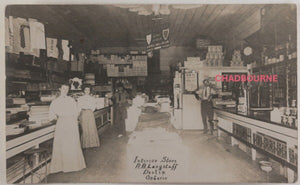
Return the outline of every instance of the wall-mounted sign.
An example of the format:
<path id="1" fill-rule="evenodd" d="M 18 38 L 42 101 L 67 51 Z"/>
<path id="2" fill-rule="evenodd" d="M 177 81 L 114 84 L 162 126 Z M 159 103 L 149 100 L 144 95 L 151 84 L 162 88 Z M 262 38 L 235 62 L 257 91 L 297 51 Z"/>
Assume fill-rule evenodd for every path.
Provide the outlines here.
<path id="1" fill-rule="evenodd" d="M 198 73 L 194 71 L 190 72 L 186 72 L 185 75 L 185 90 L 189 92 L 192 92 L 198 89 Z"/>
<path id="2" fill-rule="evenodd" d="M 153 26 L 152 32 L 146 35 L 147 48 L 147 52 L 163 48 L 166 48 L 170 46 L 169 38 L 169 34 L 170 30 L 169 31 L 169 26 L 167 23 L 163 23 L 159 22 L 157 24 L 156 22 Z"/>

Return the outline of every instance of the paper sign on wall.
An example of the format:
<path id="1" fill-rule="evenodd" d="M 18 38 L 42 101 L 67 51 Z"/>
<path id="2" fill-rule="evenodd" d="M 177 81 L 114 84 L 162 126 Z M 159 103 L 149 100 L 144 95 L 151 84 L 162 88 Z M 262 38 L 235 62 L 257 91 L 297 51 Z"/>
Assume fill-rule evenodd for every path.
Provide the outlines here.
<path id="1" fill-rule="evenodd" d="M 185 75 L 185 90 L 190 92 L 195 91 L 198 89 L 198 75 L 197 73 L 193 71 L 194 72 L 186 72 Z"/>

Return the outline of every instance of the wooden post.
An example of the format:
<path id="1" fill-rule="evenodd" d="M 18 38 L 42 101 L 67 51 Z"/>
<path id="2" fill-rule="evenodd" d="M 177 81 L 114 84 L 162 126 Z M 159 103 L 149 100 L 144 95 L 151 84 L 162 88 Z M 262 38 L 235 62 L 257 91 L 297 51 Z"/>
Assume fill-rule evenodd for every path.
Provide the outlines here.
<path id="1" fill-rule="evenodd" d="M 257 160 L 256 159 L 256 150 L 253 148 L 251 148 L 251 156 L 253 161 Z"/>
<path id="2" fill-rule="evenodd" d="M 103 120 L 104 114 L 103 114 L 99 117 L 101 117 L 101 126 L 105 125 L 104 124 L 104 118 Z"/>
<path id="3" fill-rule="evenodd" d="M 232 146 L 236 145 L 236 140 L 232 135 L 231 137 L 231 144 Z"/>
<path id="4" fill-rule="evenodd" d="M 220 137 L 221 135 L 221 129 L 220 131 L 219 127 L 217 127 L 217 136 Z"/>
<path id="5" fill-rule="evenodd" d="M 39 164 L 39 154 L 35 153 L 37 154 L 34 154 L 35 159 L 35 163 L 34 166 L 40 165 Z M 37 144 L 37 146 L 36 144 L 34 148 L 37 149 L 39 148 L 39 144 Z"/>
<path id="6" fill-rule="evenodd" d="M 113 110 L 113 106 L 111 106 L 110 111 L 110 122 L 112 126 L 114 123 L 114 119 L 113 115 L 114 117 Z"/>

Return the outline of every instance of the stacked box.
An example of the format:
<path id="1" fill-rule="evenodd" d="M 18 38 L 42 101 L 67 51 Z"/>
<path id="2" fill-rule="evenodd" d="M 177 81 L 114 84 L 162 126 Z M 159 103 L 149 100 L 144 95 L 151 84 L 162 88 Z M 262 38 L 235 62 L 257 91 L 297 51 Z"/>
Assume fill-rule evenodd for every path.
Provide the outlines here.
<path id="1" fill-rule="evenodd" d="M 187 69 L 192 69 L 203 68 L 201 67 L 205 66 L 205 61 L 201 61 L 200 58 L 201 57 L 187 57 L 187 61 L 184 61 L 184 67 L 189 68 Z"/>
<path id="2" fill-rule="evenodd" d="M 223 47 L 219 45 L 214 45 L 216 46 L 211 45 L 213 46 L 208 46 L 208 52 L 206 56 L 206 65 L 212 67 L 218 66 L 222 66 L 223 65 L 224 55 L 222 49 L 223 51 Z"/>
<path id="3" fill-rule="evenodd" d="M 107 72 L 108 76 L 147 76 L 147 57 L 142 55 L 143 56 L 133 56 L 132 59 L 132 67 L 128 66 L 127 65 L 124 69 L 124 72 L 119 72 L 119 67 L 116 66 L 112 63 L 111 65 L 107 64 Z M 112 59 L 117 59 L 115 55 L 111 55 Z M 125 61 L 126 60 L 126 56 L 125 59 L 120 59 Z M 128 55 L 127 57 L 129 57 Z"/>
<path id="4" fill-rule="evenodd" d="M 200 62 L 200 57 L 187 57 L 187 61 L 191 61 Z"/>
<path id="5" fill-rule="evenodd" d="M 194 61 L 184 61 L 184 67 L 185 67 L 189 69 L 195 69 L 204 67 L 206 65 L 205 62 L 205 61 L 196 62 Z"/>
<path id="6" fill-rule="evenodd" d="M 231 62 L 231 66 L 239 67 L 244 65 L 244 64 L 241 58 L 241 54 L 240 50 L 234 50 L 234 51 Z"/>

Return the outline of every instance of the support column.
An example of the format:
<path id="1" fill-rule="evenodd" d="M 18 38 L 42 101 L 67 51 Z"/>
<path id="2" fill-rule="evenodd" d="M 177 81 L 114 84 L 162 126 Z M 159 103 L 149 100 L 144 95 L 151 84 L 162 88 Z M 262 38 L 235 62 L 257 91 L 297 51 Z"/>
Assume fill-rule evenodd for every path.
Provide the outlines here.
<path id="1" fill-rule="evenodd" d="M 253 148 L 251 148 L 251 156 L 253 161 L 257 160 L 256 159 L 256 150 Z"/>
<path id="2" fill-rule="evenodd" d="M 34 166 L 38 165 L 39 163 L 39 157 L 40 157 L 38 153 L 36 153 L 34 154 L 35 158 L 35 162 Z M 39 144 L 37 144 L 37 146 L 36 144 L 34 148 L 37 149 L 39 148 Z"/>
<path id="3" fill-rule="evenodd" d="M 231 145 L 233 146 L 237 144 L 236 140 L 233 136 L 229 136 L 231 137 Z"/>
<path id="4" fill-rule="evenodd" d="M 221 129 L 220 131 L 219 127 L 217 127 L 217 136 L 220 137 L 221 137 Z"/>
<path id="5" fill-rule="evenodd" d="M 114 117 L 113 110 L 114 112 L 113 106 L 113 104 L 110 109 L 110 122 L 112 126 L 114 123 Z"/>

